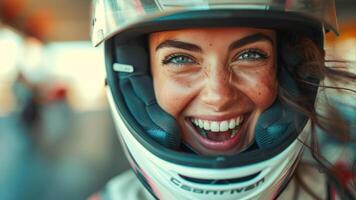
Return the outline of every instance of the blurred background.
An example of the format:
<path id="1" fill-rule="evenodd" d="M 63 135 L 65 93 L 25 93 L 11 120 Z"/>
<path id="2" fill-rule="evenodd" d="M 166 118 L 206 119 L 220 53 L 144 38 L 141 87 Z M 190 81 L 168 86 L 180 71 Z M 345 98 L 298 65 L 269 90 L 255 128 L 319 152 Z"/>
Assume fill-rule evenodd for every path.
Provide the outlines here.
<path id="1" fill-rule="evenodd" d="M 109 179 L 128 168 L 128 164 L 124 156 L 116 135 L 104 91 L 104 74 L 103 59 L 100 49 L 93 48 L 89 40 L 91 0 L 0 0 L 0 200 L 25 199 L 84 199 L 102 188 Z M 327 55 L 334 58 L 356 61 L 356 0 L 336 0 L 341 37 L 327 36 Z"/>
<path id="2" fill-rule="evenodd" d="M 118 141 L 105 96 L 103 59 L 99 49 L 93 48 L 89 40 L 90 18 L 90 0 L 40 0 L 0 0 L 0 200 L 40 199 L 85 199 L 102 188 L 108 180 L 129 167 Z"/>

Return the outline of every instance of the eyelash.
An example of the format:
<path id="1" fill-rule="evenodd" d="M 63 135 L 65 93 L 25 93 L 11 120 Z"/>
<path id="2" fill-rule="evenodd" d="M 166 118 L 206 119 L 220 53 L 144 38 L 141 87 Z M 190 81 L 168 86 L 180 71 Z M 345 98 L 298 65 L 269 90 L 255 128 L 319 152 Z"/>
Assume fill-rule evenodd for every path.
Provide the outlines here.
<path id="1" fill-rule="evenodd" d="M 240 60 L 254 61 L 259 60 L 263 60 L 268 58 L 268 55 L 264 52 L 258 49 L 248 49 L 238 53 L 237 56 L 234 57 L 233 62 Z M 178 53 L 176 54 L 172 54 L 167 56 L 162 60 L 162 64 L 164 65 L 171 64 L 178 65 L 193 64 L 197 64 L 197 63 L 194 58 L 191 57 L 191 56 L 184 54 Z M 188 59 L 188 61 L 179 61 L 175 61 L 175 59 Z M 241 57 L 247 55 L 250 55 L 250 57 L 252 53 L 254 57 L 253 58 L 247 57 Z"/>
<path id="2" fill-rule="evenodd" d="M 268 58 L 268 55 L 264 52 L 258 49 L 248 49 L 238 53 L 237 56 L 234 57 L 233 61 L 242 60 L 252 61 L 259 60 L 263 60 Z M 254 57 L 253 58 L 247 57 L 243 57 L 241 56 L 248 55 L 246 56 L 250 55 L 250 57 L 252 53 Z"/>
<path id="3" fill-rule="evenodd" d="M 185 54 L 172 54 L 167 56 L 162 60 L 162 64 L 165 65 L 170 64 L 179 65 L 190 64 L 194 64 L 198 63 L 190 56 Z M 189 60 L 184 62 L 180 61 L 173 61 L 176 59 L 187 59 Z"/>

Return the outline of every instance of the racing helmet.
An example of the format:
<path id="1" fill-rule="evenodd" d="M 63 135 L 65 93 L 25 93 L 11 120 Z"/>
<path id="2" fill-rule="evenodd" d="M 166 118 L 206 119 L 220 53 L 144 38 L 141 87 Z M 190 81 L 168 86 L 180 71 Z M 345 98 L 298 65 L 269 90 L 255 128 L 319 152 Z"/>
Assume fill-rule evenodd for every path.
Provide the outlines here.
<path id="1" fill-rule="evenodd" d="M 300 158 L 307 135 L 303 128 L 307 125 L 308 117 L 278 99 L 260 115 L 255 128 L 255 145 L 242 152 L 232 155 L 204 156 L 182 148 L 180 128 L 176 120 L 162 109 L 156 102 L 150 70 L 147 36 L 152 32 L 192 28 L 229 27 L 248 27 L 274 29 L 280 34 L 277 38 L 287 32 L 302 34 L 312 39 L 319 48 L 323 49 L 324 34 L 331 31 L 338 34 L 334 0 L 163 0 L 93 0 L 93 8 L 91 38 L 95 46 L 102 45 L 105 56 L 107 94 L 120 140 L 130 164 L 138 178 L 151 194 L 158 199 L 269 199 L 276 198 L 287 185 Z M 285 57 L 281 56 L 277 62 L 278 80 L 281 88 L 296 96 L 303 92 L 288 71 L 298 64 L 298 55 Z M 311 95 L 310 101 L 314 103 L 317 92 L 317 87 Z M 285 62 L 290 62 L 289 67 L 285 67 Z M 314 79 L 315 83 L 319 83 L 319 78 Z"/>

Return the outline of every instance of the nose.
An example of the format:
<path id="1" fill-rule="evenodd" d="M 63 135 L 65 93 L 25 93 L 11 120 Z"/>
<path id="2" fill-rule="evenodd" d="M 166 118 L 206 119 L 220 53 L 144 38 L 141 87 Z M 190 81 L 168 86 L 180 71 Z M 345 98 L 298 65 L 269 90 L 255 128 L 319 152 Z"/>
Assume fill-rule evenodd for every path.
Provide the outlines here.
<path id="1" fill-rule="evenodd" d="M 234 85 L 233 80 L 233 76 L 230 71 L 226 68 L 222 68 L 218 69 L 214 69 L 209 71 L 206 75 L 206 79 L 204 87 L 201 94 L 201 100 L 215 111 L 222 111 L 228 109 L 232 104 L 232 103 L 236 101 L 238 91 Z"/>

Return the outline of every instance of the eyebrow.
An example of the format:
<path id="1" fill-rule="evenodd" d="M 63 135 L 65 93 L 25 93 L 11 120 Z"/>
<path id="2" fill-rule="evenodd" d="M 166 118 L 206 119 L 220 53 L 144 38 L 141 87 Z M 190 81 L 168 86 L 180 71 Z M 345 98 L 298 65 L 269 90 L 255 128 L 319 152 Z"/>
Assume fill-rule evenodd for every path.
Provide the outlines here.
<path id="1" fill-rule="evenodd" d="M 255 34 L 246 36 L 233 42 L 233 43 L 229 45 L 229 51 L 231 51 L 234 49 L 239 48 L 248 44 L 253 43 L 259 41 L 264 41 L 262 40 L 269 41 L 273 46 L 273 39 L 269 36 L 265 34 L 261 33 L 257 33 Z M 156 51 L 157 51 L 162 48 L 170 48 L 168 47 L 174 48 L 178 48 L 196 52 L 203 52 L 203 50 L 197 45 L 190 43 L 181 41 L 173 40 L 166 40 L 162 42 L 156 47 Z"/>
<path id="2" fill-rule="evenodd" d="M 202 48 L 197 45 L 190 43 L 174 40 L 165 40 L 156 47 L 156 51 L 162 48 L 166 47 L 170 47 L 183 49 L 191 51 L 200 52 L 202 52 Z"/>
<path id="3" fill-rule="evenodd" d="M 249 44 L 259 41 L 269 41 L 273 46 L 273 39 L 269 36 L 265 34 L 261 33 L 255 33 L 257 34 L 249 35 L 247 36 L 237 40 L 230 44 L 229 49 L 229 51 L 233 51 L 231 50 L 236 49 L 246 45 Z"/>

